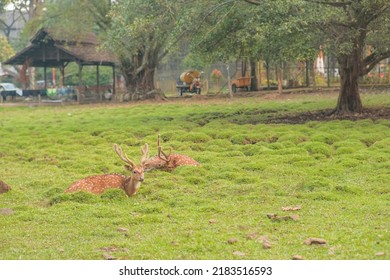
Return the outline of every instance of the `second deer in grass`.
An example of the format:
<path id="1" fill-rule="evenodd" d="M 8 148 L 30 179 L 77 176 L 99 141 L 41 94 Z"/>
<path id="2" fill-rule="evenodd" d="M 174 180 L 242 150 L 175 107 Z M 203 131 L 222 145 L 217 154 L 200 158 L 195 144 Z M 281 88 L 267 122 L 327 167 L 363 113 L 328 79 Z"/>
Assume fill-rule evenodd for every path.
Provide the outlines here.
<path id="1" fill-rule="evenodd" d="M 158 155 L 148 160 L 148 161 L 145 165 L 145 171 L 147 171 L 155 169 L 159 169 L 171 172 L 172 171 L 177 167 L 183 165 L 198 166 L 201 164 L 200 163 L 188 156 L 179 154 L 171 154 L 171 150 L 168 155 L 165 152 L 164 153 L 160 144 L 160 136 L 158 136 L 157 144 L 158 148 Z"/>
<path id="2" fill-rule="evenodd" d="M 114 148 L 120 159 L 125 162 L 125 169 L 132 172 L 132 176 L 126 176 L 119 174 L 106 174 L 91 176 L 82 179 L 75 182 L 68 187 L 64 192 L 70 192 L 83 191 L 90 192 L 94 194 L 99 194 L 103 193 L 106 189 L 113 188 L 118 188 L 123 189 L 128 196 L 135 195 L 139 189 L 141 184 L 144 180 L 144 176 L 145 166 L 148 160 L 148 146 L 146 143 L 141 150 L 142 154 L 141 161 L 141 165 L 137 165 L 131 160 L 128 157 L 117 144 L 114 144 Z"/>

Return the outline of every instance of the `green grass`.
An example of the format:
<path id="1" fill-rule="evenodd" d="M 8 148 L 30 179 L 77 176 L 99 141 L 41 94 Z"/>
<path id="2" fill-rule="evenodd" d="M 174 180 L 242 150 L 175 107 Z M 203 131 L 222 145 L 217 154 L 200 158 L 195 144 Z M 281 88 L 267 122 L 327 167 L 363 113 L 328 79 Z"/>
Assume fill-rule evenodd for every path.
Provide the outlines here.
<path id="1" fill-rule="evenodd" d="M 0 107 L 0 179 L 12 186 L 13 190 L 0 196 L 0 208 L 12 208 L 13 215 L 0 215 L 0 259 L 101 259 L 106 252 L 119 259 L 290 259 L 294 255 L 301 255 L 306 259 L 390 259 L 390 120 L 330 121 L 313 121 L 303 124 L 264 124 L 264 120 L 272 116 L 334 107 L 336 97 L 332 95 L 308 95 L 282 100 L 268 100 L 256 97 L 243 99 L 211 101 L 183 101 L 158 104 L 148 103 L 114 106 L 17 107 Z M 115 172 L 125 174 L 122 164 L 113 150 L 113 143 L 119 143 L 131 158 L 138 161 L 140 157 L 140 148 L 145 142 L 149 143 L 152 154 L 156 153 L 156 141 L 158 133 L 162 136 L 164 149 L 172 147 L 175 152 L 189 155 L 202 163 L 201 167 L 179 167 L 172 173 L 153 171 L 148 173 L 139 193 L 129 199 L 119 190 L 110 190 L 99 196 L 86 193 L 63 194 L 64 190 L 74 181 L 89 175 Z M 390 105 L 390 94 L 363 95 L 363 101 L 367 106 Z M 270 212 L 281 216 L 299 214 L 299 220 L 272 221 L 266 217 Z M 309 237 L 324 238 L 328 243 L 323 246 L 302 244 Z M 269 249 L 263 249 L 261 236 L 267 236 L 273 246 Z M 302 209 L 296 212 L 283 212 L 282 207 L 300 205 Z M 238 239 L 234 244 L 228 244 L 231 238 Z M 237 250 L 245 255 L 236 255 Z"/>

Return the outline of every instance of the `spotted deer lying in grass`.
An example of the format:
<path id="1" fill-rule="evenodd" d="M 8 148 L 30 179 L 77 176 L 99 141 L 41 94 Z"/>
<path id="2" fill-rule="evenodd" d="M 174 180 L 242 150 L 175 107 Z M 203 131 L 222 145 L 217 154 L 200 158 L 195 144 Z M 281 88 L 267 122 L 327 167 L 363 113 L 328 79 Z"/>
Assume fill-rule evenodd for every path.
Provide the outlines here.
<path id="1" fill-rule="evenodd" d="M 141 164 L 137 165 L 131 160 L 128 157 L 117 144 L 114 144 L 114 148 L 120 159 L 125 162 L 125 169 L 132 172 L 132 176 L 126 176 L 119 174 L 106 174 L 91 176 L 82 179 L 75 182 L 68 187 L 65 191 L 66 192 L 86 191 L 95 194 L 101 194 L 106 190 L 110 188 L 118 188 L 123 189 L 128 196 L 132 196 L 136 194 L 144 180 L 144 176 L 145 166 L 148 160 L 148 145 L 146 144 L 141 149 L 142 155 L 141 160 Z"/>
<path id="2" fill-rule="evenodd" d="M 148 160 L 148 161 L 145 165 L 145 171 L 149 171 L 155 169 L 159 169 L 171 172 L 172 171 L 177 167 L 183 165 L 198 166 L 201 164 L 200 163 L 188 156 L 179 154 L 171 154 L 171 149 L 168 155 L 163 151 L 161 146 L 160 143 L 160 136 L 158 136 L 157 144 L 158 148 L 158 155 Z"/>

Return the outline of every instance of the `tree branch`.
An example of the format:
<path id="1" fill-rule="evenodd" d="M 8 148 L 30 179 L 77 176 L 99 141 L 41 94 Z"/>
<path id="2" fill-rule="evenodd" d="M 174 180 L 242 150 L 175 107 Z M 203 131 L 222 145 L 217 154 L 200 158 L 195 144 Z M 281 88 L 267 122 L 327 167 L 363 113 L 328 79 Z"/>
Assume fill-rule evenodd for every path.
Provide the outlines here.
<path id="1" fill-rule="evenodd" d="M 260 5 L 262 4 L 258 1 L 254 0 L 242 0 L 250 4 L 256 5 Z"/>
<path id="2" fill-rule="evenodd" d="M 363 67 L 362 67 L 360 72 L 360 76 L 363 76 L 367 74 L 381 61 L 385 59 L 390 57 L 390 50 L 385 51 L 387 52 L 379 53 L 373 52 L 363 60 Z"/>
<path id="3" fill-rule="evenodd" d="M 375 9 L 371 15 L 366 21 L 367 24 L 371 23 L 373 21 L 379 17 L 384 13 L 386 12 L 386 10 L 390 8 L 390 4 L 388 4 L 383 6 L 379 9 Z"/>
<path id="4" fill-rule="evenodd" d="M 352 4 L 352 1 L 341 2 L 329 1 L 312 0 L 306 0 L 304 1 L 318 4 L 331 6 L 336 7 L 345 7 Z"/>

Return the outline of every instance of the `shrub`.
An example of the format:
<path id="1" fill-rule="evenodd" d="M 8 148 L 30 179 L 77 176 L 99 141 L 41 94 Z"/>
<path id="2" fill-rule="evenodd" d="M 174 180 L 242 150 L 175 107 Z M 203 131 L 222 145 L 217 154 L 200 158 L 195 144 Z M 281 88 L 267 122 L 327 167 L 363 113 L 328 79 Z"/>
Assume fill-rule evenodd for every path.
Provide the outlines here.
<path id="1" fill-rule="evenodd" d="M 333 151 L 332 147 L 324 143 L 320 142 L 306 142 L 298 145 L 298 146 L 303 148 L 307 150 L 310 154 L 314 155 L 318 154 L 322 155 L 326 157 L 330 157 L 333 153 Z"/>

